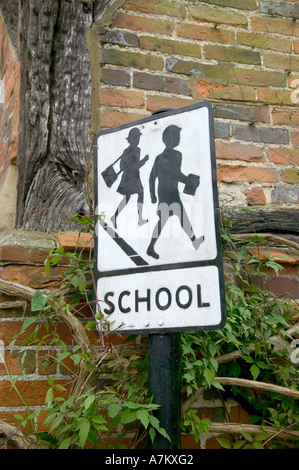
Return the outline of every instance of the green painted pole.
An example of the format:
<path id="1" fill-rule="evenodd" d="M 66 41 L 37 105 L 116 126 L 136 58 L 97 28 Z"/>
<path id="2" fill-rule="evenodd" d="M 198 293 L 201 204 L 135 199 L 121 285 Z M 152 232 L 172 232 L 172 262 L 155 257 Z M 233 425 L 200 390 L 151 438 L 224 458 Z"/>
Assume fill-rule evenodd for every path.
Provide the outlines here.
<path id="1" fill-rule="evenodd" d="M 167 439 L 158 433 L 152 443 L 150 438 L 148 444 L 150 449 L 181 449 L 181 335 L 177 333 L 170 334 L 149 334 L 149 362 L 148 366 L 149 380 L 149 396 L 154 398 L 152 402 L 161 406 L 157 411 L 156 416 L 160 422 L 160 426 L 165 429 L 171 440 L 171 442 Z"/>

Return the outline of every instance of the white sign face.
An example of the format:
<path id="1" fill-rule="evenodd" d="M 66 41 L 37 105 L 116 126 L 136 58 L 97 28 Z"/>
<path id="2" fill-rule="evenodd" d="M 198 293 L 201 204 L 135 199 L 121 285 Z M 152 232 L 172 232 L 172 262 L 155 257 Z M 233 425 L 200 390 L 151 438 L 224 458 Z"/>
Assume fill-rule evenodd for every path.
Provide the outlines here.
<path id="1" fill-rule="evenodd" d="M 104 214 L 96 226 L 96 258 L 97 298 L 104 300 L 101 308 L 112 330 L 127 332 L 177 331 L 216 328 L 223 324 L 225 312 L 222 265 L 219 230 L 219 219 L 211 104 L 200 103 L 189 107 L 166 112 L 120 127 L 99 132 L 95 141 L 95 159 L 96 215 Z"/>

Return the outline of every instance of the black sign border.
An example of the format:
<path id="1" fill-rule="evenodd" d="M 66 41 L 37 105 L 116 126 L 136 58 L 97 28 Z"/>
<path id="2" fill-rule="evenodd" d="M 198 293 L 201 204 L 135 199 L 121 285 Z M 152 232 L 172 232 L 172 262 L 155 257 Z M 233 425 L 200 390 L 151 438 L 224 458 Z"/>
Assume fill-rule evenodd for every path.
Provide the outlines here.
<path id="1" fill-rule="evenodd" d="M 118 276 L 164 270 L 167 271 L 178 269 L 208 266 L 214 266 L 218 267 L 221 313 L 221 320 L 219 324 L 215 325 L 204 325 L 200 326 L 159 328 L 118 330 L 114 334 L 132 334 L 163 333 L 191 331 L 213 330 L 222 329 L 226 322 L 226 312 L 225 289 L 220 224 L 220 215 L 217 182 L 217 171 L 214 134 L 213 105 L 207 101 L 202 101 L 188 106 L 157 113 L 142 119 L 133 121 L 119 126 L 98 131 L 94 138 L 93 147 L 94 179 L 94 200 L 95 208 L 99 208 L 98 191 L 98 148 L 97 143 L 100 136 L 107 134 L 115 133 L 121 130 L 141 125 L 145 123 L 187 112 L 204 107 L 208 108 L 210 139 L 210 152 L 214 213 L 217 256 L 211 260 L 202 260 L 167 264 L 148 266 L 139 266 L 128 268 L 101 272 L 97 268 L 97 263 L 99 248 L 96 226 L 95 225 L 94 248 L 94 254 L 95 260 L 93 272 L 96 288 L 99 278 Z"/>

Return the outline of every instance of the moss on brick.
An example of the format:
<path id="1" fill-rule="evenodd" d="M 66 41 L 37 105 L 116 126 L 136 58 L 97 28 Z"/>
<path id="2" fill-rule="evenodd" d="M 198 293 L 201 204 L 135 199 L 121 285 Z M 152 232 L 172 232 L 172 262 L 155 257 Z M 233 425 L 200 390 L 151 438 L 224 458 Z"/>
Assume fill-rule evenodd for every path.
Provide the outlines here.
<path id="1" fill-rule="evenodd" d="M 186 10 L 184 6 L 181 1 L 173 0 L 150 0 L 152 1 L 144 0 L 127 0 L 122 8 L 129 10 L 134 10 L 140 12 L 151 14 L 164 14 L 168 16 L 184 18 L 186 15 Z"/>
<path id="2" fill-rule="evenodd" d="M 284 170 L 281 175 L 281 178 L 284 182 L 292 184 L 299 184 L 299 170 L 296 168 L 290 168 L 285 170 Z"/>
<path id="3" fill-rule="evenodd" d="M 229 46 L 225 46 L 206 45 L 204 48 L 204 52 L 205 58 L 210 59 L 215 59 L 219 61 L 229 62 L 234 62 L 247 64 L 260 65 L 261 61 L 260 53 L 255 51 L 247 50 L 242 49 L 244 48 Z"/>
<path id="4" fill-rule="evenodd" d="M 202 54 L 201 45 L 183 41 L 167 39 L 150 36 L 140 36 L 140 49 L 147 49 L 153 51 L 158 51 L 165 54 L 175 54 L 194 57 L 201 58 Z"/>
<path id="5" fill-rule="evenodd" d="M 125 51 L 113 49 L 103 49 L 101 53 L 101 62 L 105 64 L 109 64 L 137 68 L 144 69 L 159 70 L 163 69 L 164 63 L 163 58 L 147 54 L 143 54 L 136 52 Z"/>
<path id="6" fill-rule="evenodd" d="M 166 70 L 172 72 L 179 73 L 187 75 L 191 75 L 196 74 L 200 75 L 203 80 L 206 78 L 210 78 L 214 80 L 219 83 L 227 84 L 228 80 L 228 70 L 233 67 L 229 65 L 215 65 L 203 64 L 199 62 L 183 60 L 175 58 L 170 58 L 166 60 Z"/>
<path id="7" fill-rule="evenodd" d="M 239 9 L 249 10 L 253 10 L 257 9 L 257 0 L 241 0 L 243 1 L 237 0 L 202 0 L 202 3 L 206 3 L 223 7 L 229 7 Z"/>
<path id="8" fill-rule="evenodd" d="M 178 36 L 204 41 L 217 42 L 224 44 L 233 44 L 235 41 L 235 32 L 232 30 L 225 29 L 220 26 L 216 28 L 212 25 L 198 24 L 183 22 L 179 22 L 177 28 L 177 32 Z"/>
<path id="9" fill-rule="evenodd" d="M 255 15 L 251 17 L 251 25 L 253 30 L 266 32 L 267 33 L 274 33 L 291 36 L 299 36 L 299 23 L 292 21 L 292 19 L 285 18 L 281 18 L 266 16 Z"/>
<path id="10" fill-rule="evenodd" d="M 237 40 L 239 44 L 264 49 L 268 49 L 283 52 L 292 52 L 292 44 L 291 39 L 287 38 L 283 38 L 275 36 L 270 35 L 269 33 L 265 34 L 261 33 L 256 33 L 244 32 L 242 31 L 237 33 Z"/>
<path id="11" fill-rule="evenodd" d="M 204 5 L 197 5 L 189 7 L 189 11 L 192 19 L 210 22 L 221 24 L 225 24 L 237 26 L 247 26 L 248 22 L 248 16 L 242 13 L 237 12 L 216 6 Z"/>
<path id="12" fill-rule="evenodd" d="M 228 79 L 228 83 L 235 84 L 253 85 L 257 86 L 266 87 L 286 87 L 286 74 L 282 72 L 278 71 L 262 70 L 253 69 L 237 68 L 239 67 L 231 68 L 227 70 L 229 75 Z"/>
<path id="13" fill-rule="evenodd" d="M 285 55 L 275 53 L 273 52 L 265 52 L 263 56 L 264 65 L 270 68 L 283 69 L 291 71 L 299 71 L 299 57 L 298 57 L 291 55 L 283 54 Z"/>

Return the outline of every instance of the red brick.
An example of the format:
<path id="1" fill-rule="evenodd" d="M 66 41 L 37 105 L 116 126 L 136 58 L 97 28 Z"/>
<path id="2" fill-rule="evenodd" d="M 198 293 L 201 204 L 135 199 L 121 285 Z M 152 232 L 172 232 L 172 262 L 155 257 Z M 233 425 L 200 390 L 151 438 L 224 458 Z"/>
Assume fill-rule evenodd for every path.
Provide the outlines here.
<path id="1" fill-rule="evenodd" d="M 155 75 L 143 72 L 133 72 L 133 85 L 135 88 L 139 88 L 152 91 L 154 90 L 168 93 L 191 96 L 191 91 L 188 86 L 188 81 L 183 79 L 162 75 Z"/>
<path id="2" fill-rule="evenodd" d="M 275 88 L 261 87 L 262 88 L 257 88 L 258 100 L 259 102 L 276 105 L 289 105 L 291 106 L 295 104 L 292 102 L 292 98 L 290 90 L 279 89 Z"/>
<path id="3" fill-rule="evenodd" d="M 19 247 L 21 246 L 15 246 L 5 245 L 1 247 L 0 248 L 0 260 L 2 261 L 19 262 L 26 262 L 28 258 L 28 252 L 27 248 Z"/>
<path id="4" fill-rule="evenodd" d="M 172 97 L 168 97 L 157 95 L 149 95 L 147 98 L 147 110 L 152 111 L 150 112 L 163 108 L 172 108 L 176 109 L 182 107 L 187 106 L 196 102 L 197 101 L 186 98 Z"/>
<path id="5" fill-rule="evenodd" d="M 193 435 L 182 435 L 181 438 L 181 449 L 199 449 L 201 448 L 200 444 L 200 440 L 197 444 L 195 441 L 195 439 Z"/>
<path id="6" fill-rule="evenodd" d="M 181 4 L 180 0 L 151 0 L 150 2 L 147 0 L 126 0 L 123 6 L 124 9 L 129 10 L 134 10 L 138 12 L 146 13 L 151 14 L 167 15 L 173 17 L 179 17 L 184 18 L 186 15 L 186 11 L 185 6 Z"/>
<path id="7" fill-rule="evenodd" d="M 251 25 L 254 30 L 258 31 L 262 31 L 268 33 L 276 33 L 289 36 L 299 36 L 299 24 L 291 19 L 287 19 L 277 18 L 273 17 L 256 15 L 251 17 Z"/>
<path id="8" fill-rule="evenodd" d="M 258 181 L 261 182 L 266 182 L 273 183 L 278 181 L 277 174 L 275 169 L 270 169 L 254 166 L 240 166 L 222 165 L 218 167 L 218 177 L 220 182 L 230 183 L 237 182 L 246 182 L 253 183 Z"/>
<path id="9" fill-rule="evenodd" d="M 272 163 L 286 165 L 298 165 L 299 163 L 299 149 L 285 148 L 282 147 L 278 148 L 268 148 L 267 151 L 267 156 Z"/>
<path id="10" fill-rule="evenodd" d="M 144 108 L 145 104 L 143 93 L 141 92 L 130 90 L 121 90 L 106 88 L 100 88 L 100 101 L 101 105 L 106 106 L 122 107 L 131 108 Z"/>
<path id="11" fill-rule="evenodd" d="M 218 159 L 235 160 L 251 161 L 252 162 L 262 161 L 263 157 L 263 152 L 262 148 L 256 147 L 252 145 L 245 145 L 238 143 L 234 142 L 230 142 L 216 141 L 216 156 Z"/>
<path id="12" fill-rule="evenodd" d="M 156 33 L 160 34 L 171 35 L 175 28 L 175 21 L 166 21 L 150 17 L 144 17 L 136 15 L 132 15 L 118 12 L 115 16 L 113 20 L 113 24 L 117 27 L 125 28 L 136 31 L 140 31 Z"/>
<path id="13" fill-rule="evenodd" d="M 216 42 L 222 44 L 233 44 L 235 41 L 235 35 L 234 31 L 225 29 L 220 27 L 216 28 L 212 26 L 203 25 L 184 22 L 180 23 L 179 21 L 177 33 L 179 35 L 177 36 L 204 41 Z"/>
<path id="14" fill-rule="evenodd" d="M 31 374 L 35 371 L 36 367 L 35 358 L 35 353 L 28 349 L 27 351 L 23 365 L 22 367 L 21 362 L 21 358 L 24 352 L 13 351 L 12 353 L 6 349 L 5 354 L 5 361 L 10 374 L 13 375 L 20 375 L 23 369 L 25 369 L 26 374 Z M 4 365 L 4 364 L 0 363 L 0 376 L 4 376 L 8 374 Z"/>
<path id="15" fill-rule="evenodd" d="M 272 52 L 265 52 L 263 55 L 263 62 L 266 67 L 279 69 L 283 69 L 291 71 L 299 71 L 299 57 L 293 55 L 287 54 L 280 54 Z"/>
<path id="16" fill-rule="evenodd" d="M 262 188 L 253 188 L 250 190 L 245 192 L 245 194 L 247 201 L 248 205 L 255 205 L 257 204 L 262 205 L 266 204 L 266 198 L 264 192 Z"/>
<path id="17" fill-rule="evenodd" d="M 30 262 L 44 264 L 44 263 L 47 258 L 49 254 L 49 251 L 46 250 L 32 249 L 29 253 L 28 261 Z"/>
<path id="18" fill-rule="evenodd" d="M 141 114 L 125 112 L 105 110 L 101 112 L 101 127 L 104 128 L 109 128 L 118 126 L 131 122 L 135 120 L 142 119 L 150 115 L 150 113 L 145 113 Z"/>
<path id="19" fill-rule="evenodd" d="M 46 274 L 43 266 L 17 265 L 10 265 L 3 267 L 0 276 L 4 280 L 16 282 L 36 289 L 49 288 L 54 288 L 60 286 L 63 274 L 65 272 L 65 268 L 59 266 L 55 267 L 50 267 L 49 276 L 48 278 Z"/>
<path id="20" fill-rule="evenodd" d="M 44 404 L 46 395 L 49 388 L 47 380 L 19 380 L 16 385 L 21 395 L 25 400 L 29 406 L 38 406 Z M 24 406 L 24 404 L 20 397 L 15 390 L 11 386 L 10 381 L 0 381 L 0 406 Z M 56 383 L 64 386 L 69 388 L 69 383 L 65 381 L 56 381 Z M 55 393 L 61 396 L 67 396 L 67 392 L 61 391 Z"/>
<path id="21" fill-rule="evenodd" d="M 256 97 L 255 90 L 251 87 L 244 85 L 227 85 L 216 83 L 211 82 L 204 80 L 200 80 L 195 76 L 190 79 L 189 83 L 191 88 L 194 89 L 194 96 L 200 99 L 218 100 L 239 101 L 249 101 L 256 102 Z"/>
<path id="22" fill-rule="evenodd" d="M 73 360 L 68 356 L 68 357 L 64 359 L 60 365 L 60 372 L 62 375 L 66 375 L 71 376 L 75 371 L 75 364 Z"/>
<path id="23" fill-rule="evenodd" d="M 93 236 L 87 233 L 69 232 L 62 232 L 57 234 L 58 240 L 60 245 L 66 250 L 76 250 L 78 249 L 89 250 L 94 247 L 94 241 Z"/>
<path id="24" fill-rule="evenodd" d="M 275 293 L 279 297 L 289 298 L 295 299 L 299 298 L 299 284 L 297 278 L 291 278 L 280 276 L 276 276 L 276 277 L 269 279 L 264 282 L 265 289 L 267 289 Z"/>
<path id="25" fill-rule="evenodd" d="M 230 422 L 237 423 L 239 422 L 240 418 L 240 406 L 234 406 L 230 408 L 229 417 Z"/>
<path id="26" fill-rule="evenodd" d="M 299 131 L 295 130 L 291 130 L 290 133 L 290 139 L 292 144 L 296 146 L 299 146 Z"/>
<path id="27" fill-rule="evenodd" d="M 298 126 L 299 124 L 299 112 L 295 109 L 290 109 L 286 110 L 280 109 L 272 109 L 273 124 L 282 124 L 290 126 Z"/>

